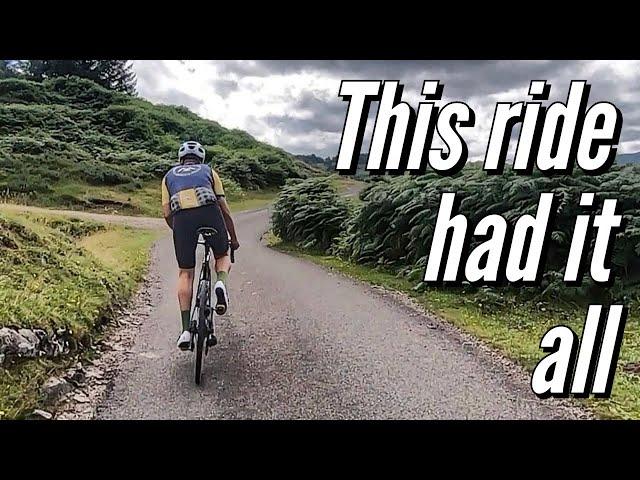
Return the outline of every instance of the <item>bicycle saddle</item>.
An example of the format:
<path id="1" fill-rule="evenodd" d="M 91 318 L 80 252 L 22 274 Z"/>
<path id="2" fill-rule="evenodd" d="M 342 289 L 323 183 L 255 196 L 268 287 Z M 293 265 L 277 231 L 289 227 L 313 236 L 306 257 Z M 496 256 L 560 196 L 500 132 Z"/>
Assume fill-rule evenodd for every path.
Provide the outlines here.
<path id="1" fill-rule="evenodd" d="M 197 230 L 197 233 L 201 235 L 205 238 L 210 238 L 218 234 L 218 232 L 215 228 L 211 227 L 202 227 Z"/>

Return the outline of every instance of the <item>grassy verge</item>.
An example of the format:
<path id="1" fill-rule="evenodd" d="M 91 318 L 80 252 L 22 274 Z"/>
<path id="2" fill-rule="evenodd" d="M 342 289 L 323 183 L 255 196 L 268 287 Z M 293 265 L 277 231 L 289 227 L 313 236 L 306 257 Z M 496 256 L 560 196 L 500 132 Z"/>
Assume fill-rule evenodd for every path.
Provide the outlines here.
<path id="1" fill-rule="evenodd" d="M 280 190 L 272 189 L 271 190 L 251 191 L 247 191 L 242 199 L 228 199 L 228 203 L 231 211 L 236 212 L 259 209 L 268 206 L 277 196 Z"/>
<path id="2" fill-rule="evenodd" d="M 308 260 L 356 279 L 402 292 L 410 296 L 426 309 L 475 336 L 531 371 L 544 354 L 539 347 L 540 339 L 549 328 L 561 324 L 569 326 L 580 335 L 587 309 L 571 305 L 538 307 L 534 305 L 516 305 L 488 311 L 478 296 L 436 289 L 416 293 L 411 282 L 388 271 L 356 264 L 322 253 L 302 250 L 297 247 L 282 242 L 271 233 L 267 239 L 273 248 Z M 631 366 L 640 359 L 640 331 L 638 319 L 629 315 L 611 398 L 580 400 L 584 405 L 594 411 L 601 418 L 640 419 L 640 375 L 625 370 L 625 366 Z"/>
<path id="3" fill-rule="evenodd" d="M 150 246 L 159 234 L 151 230 L 138 230 L 46 214 L 32 214 L 1 212 L 0 217 L 0 326 L 40 328 L 50 332 L 58 328 L 68 329 L 79 346 L 91 342 L 99 333 L 99 328 L 134 291 L 147 266 Z M 4 363 L 0 370 L 0 418 L 21 418 L 39 404 L 39 386 L 56 369 L 64 368 L 69 359 L 52 361 L 39 359 Z"/>
<path id="4" fill-rule="evenodd" d="M 332 175 L 331 177 L 334 185 L 337 189 L 339 193 L 350 198 L 353 202 L 357 203 L 361 203 L 358 194 L 361 190 L 367 186 L 366 182 L 356 180 L 352 178 L 338 175 Z"/>
<path id="5" fill-rule="evenodd" d="M 29 415 L 33 410 L 40 407 L 40 387 L 50 376 L 70 365 L 70 360 L 55 361 L 38 359 L 18 363 L 10 368 L 0 367 L 0 419 L 22 419 Z"/>
<path id="6" fill-rule="evenodd" d="M 162 217 L 161 201 L 159 181 L 146 183 L 140 188 L 130 188 L 126 186 L 96 186 L 73 181 L 65 183 L 53 184 L 51 192 L 34 197 L 25 195 L 0 198 L 4 202 L 39 207 L 89 211 L 97 213 L 131 215 L 154 217 Z M 278 189 L 270 189 L 255 191 L 246 191 L 241 199 L 230 195 L 227 200 L 233 212 L 262 208 L 272 202 L 278 194 Z"/>
<path id="7" fill-rule="evenodd" d="M 33 206 L 74 210 L 92 211 L 98 213 L 151 216 L 156 217 L 161 215 L 159 182 L 150 182 L 143 184 L 141 188 L 137 188 L 125 185 L 117 186 L 99 186 L 83 183 L 76 180 L 72 180 L 65 182 L 58 182 L 51 185 L 48 193 L 40 193 L 36 196 L 26 195 L 16 195 L 1 198 L 5 202 Z"/>

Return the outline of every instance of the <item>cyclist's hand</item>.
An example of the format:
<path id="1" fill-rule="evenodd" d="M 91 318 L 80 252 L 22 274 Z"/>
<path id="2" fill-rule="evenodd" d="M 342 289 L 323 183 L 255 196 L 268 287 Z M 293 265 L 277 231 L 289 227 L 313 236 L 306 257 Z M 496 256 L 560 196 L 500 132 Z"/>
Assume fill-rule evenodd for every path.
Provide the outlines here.
<path id="1" fill-rule="evenodd" d="M 231 240 L 230 245 L 232 250 L 236 250 L 239 249 L 240 245 L 238 241 L 237 242 L 237 238 L 236 240 Z"/>

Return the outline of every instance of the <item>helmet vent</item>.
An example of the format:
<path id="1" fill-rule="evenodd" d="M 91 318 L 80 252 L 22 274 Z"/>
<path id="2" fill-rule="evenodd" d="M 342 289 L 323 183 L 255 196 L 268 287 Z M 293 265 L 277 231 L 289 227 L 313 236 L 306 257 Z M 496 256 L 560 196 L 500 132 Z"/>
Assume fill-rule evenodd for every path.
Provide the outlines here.
<path id="1" fill-rule="evenodd" d="M 178 159 L 181 160 L 187 155 L 192 155 L 204 162 L 206 154 L 205 150 L 201 144 L 195 141 L 187 141 L 182 144 L 179 149 L 178 154 Z"/>

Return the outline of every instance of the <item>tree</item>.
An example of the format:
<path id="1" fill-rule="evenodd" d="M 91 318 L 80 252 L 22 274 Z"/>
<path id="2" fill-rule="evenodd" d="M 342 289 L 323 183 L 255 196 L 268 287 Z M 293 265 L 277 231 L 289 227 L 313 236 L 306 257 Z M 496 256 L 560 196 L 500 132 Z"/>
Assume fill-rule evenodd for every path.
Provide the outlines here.
<path id="1" fill-rule="evenodd" d="M 0 60 L 0 78 L 10 78 L 24 76 L 25 74 L 25 70 L 27 66 L 27 62 L 20 60 Z"/>
<path id="2" fill-rule="evenodd" d="M 94 68 L 93 61 L 83 60 L 33 60 L 29 62 L 28 71 L 29 75 L 33 80 L 40 81 L 47 78 L 75 75 L 97 81 L 98 77 L 93 70 Z"/>
<path id="3" fill-rule="evenodd" d="M 97 62 L 96 70 L 100 79 L 99 83 L 108 88 L 133 95 L 136 93 L 136 77 L 131 65 L 128 60 L 111 60 L 107 61 L 101 61 Z"/>
<path id="4" fill-rule="evenodd" d="M 136 77 L 128 60 L 33 60 L 28 62 L 27 71 L 30 77 L 37 82 L 44 79 L 71 75 L 89 79 L 107 88 L 133 95 L 136 93 Z"/>

